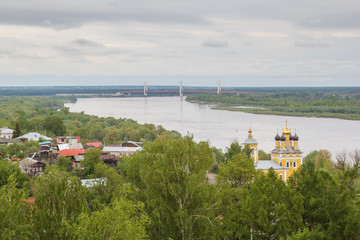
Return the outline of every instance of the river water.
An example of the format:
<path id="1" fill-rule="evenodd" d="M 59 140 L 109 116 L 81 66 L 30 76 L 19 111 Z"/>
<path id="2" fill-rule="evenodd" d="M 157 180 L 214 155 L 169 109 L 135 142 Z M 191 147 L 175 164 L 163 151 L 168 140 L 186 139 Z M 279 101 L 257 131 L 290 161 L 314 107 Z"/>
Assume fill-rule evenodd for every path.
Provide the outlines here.
<path id="1" fill-rule="evenodd" d="M 287 119 L 289 128 L 294 133 L 296 127 L 296 132 L 299 137 L 299 148 L 306 154 L 313 150 L 326 149 L 332 152 L 333 156 L 344 150 L 351 151 L 355 149 L 360 149 L 360 121 L 345 120 L 325 118 L 314 118 L 266 115 L 260 115 L 238 112 L 234 112 L 219 110 L 212 110 L 209 104 L 190 103 L 179 97 L 133 97 L 129 98 L 79 98 L 76 103 L 66 104 L 70 109 L 71 112 L 79 112 L 84 111 L 84 113 L 103 117 L 128 118 L 134 119 L 140 123 L 149 123 L 160 124 L 167 129 L 177 131 L 184 135 L 191 133 L 196 141 L 209 141 L 211 145 L 224 149 L 230 145 L 235 139 L 242 143 L 247 136 L 250 124 L 253 131 L 253 136 L 259 143 L 259 148 L 269 152 L 274 148 L 275 143 L 274 138 L 278 130 L 281 136 L 281 131 L 285 126 Z"/>

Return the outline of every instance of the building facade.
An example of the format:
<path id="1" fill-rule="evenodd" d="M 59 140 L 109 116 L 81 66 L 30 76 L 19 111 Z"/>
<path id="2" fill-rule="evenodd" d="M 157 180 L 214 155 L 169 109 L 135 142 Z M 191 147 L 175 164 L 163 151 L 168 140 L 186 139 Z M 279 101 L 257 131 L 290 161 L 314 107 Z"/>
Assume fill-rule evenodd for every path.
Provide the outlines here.
<path id="1" fill-rule="evenodd" d="M 247 146 L 252 149 L 252 156 L 256 169 L 260 169 L 266 173 L 267 173 L 270 168 L 273 168 L 281 178 L 285 181 L 301 166 L 302 162 L 302 153 L 299 147 L 298 142 L 299 138 L 296 133 L 293 136 L 287 126 L 282 132 L 280 137 L 278 133 L 275 137 L 275 148 L 271 152 L 271 160 L 259 160 L 258 155 L 258 143 L 253 137 L 252 133 L 252 129 L 249 129 L 249 134 L 247 140 L 246 138 L 243 144 L 245 148 Z"/>

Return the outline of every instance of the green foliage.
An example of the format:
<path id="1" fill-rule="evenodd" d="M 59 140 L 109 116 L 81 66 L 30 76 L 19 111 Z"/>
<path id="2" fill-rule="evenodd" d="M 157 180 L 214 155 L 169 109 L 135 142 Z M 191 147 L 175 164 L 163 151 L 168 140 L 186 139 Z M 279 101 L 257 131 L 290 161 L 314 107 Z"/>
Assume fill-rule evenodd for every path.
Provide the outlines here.
<path id="1" fill-rule="evenodd" d="M 51 132 L 57 136 L 60 136 L 65 135 L 66 131 L 66 128 L 61 117 L 60 119 L 60 116 L 52 115 L 50 116 L 48 116 L 45 118 L 45 122 L 44 126 L 46 130 Z"/>
<path id="2" fill-rule="evenodd" d="M 146 143 L 143 150 L 133 157 L 125 159 L 127 180 L 132 183 L 137 191 L 137 198 L 145 203 L 145 210 L 151 219 L 151 223 L 148 233 L 152 239 L 189 239 L 204 238 L 208 239 L 214 237 L 216 220 L 214 219 L 216 202 L 215 198 L 216 192 L 215 186 L 209 185 L 206 181 L 205 173 L 211 166 L 215 160 L 211 148 L 209 148 L 208 143 L 202 142 L 198 144 L 194 143 L 191 137 L 174 139 L 170 138 L 166 139 L 162 138 L 156 140 L 152 143 Z"/>
<path id="3" fill-rule="evenodd" d="M 102 154 L 102 150 L 97 148 L 92 148 L 84 154 L 84 159 L 81 164 L 83 165 L 84 169 L 84 173 L 85 177 L 89 178 L 93 178 L 94 177 L 93 174 L 95 173 L 95 169 L 96 165 L 102 162 L 100 158 L 101 154 Z"/>
<path id="4" fill-rule="evenodd" d="M 270 160 L 271 158 L 271 153 L 267 153 L 260 149 L 258 152 L 258 156 L 259 160 Z"/>
<path id="5" fill-rule="evenodd" d="M 59 156 L 57 160 L 56 167 L 61 171 L 67 172 L 68 171 L 71 169 L 71 165 L 72 163 L 70 158 L 68 157 L 63 156 Z"/>
<path id="6" fill-rule="evenodd" d="M 88 240 L 107 239 L 121 240 L 134 239 L 134 240 L 147 239 L 146 228 L 149 223 L 149 219 L 143 210 L 144 205 L 141 203 L 135 203 L 121 198 L 113 201 L 112 204 L 99 211 L 97 211 L 90 215 L 85 213 L 81 214 L 78 220 L 79 224 L 75 228 L 75 235 L 76 239 L 84 239 Z"/>
<path id="7" fill-rule="evenodd" d="M 289 183 L 295 191 L 301 194 L 304 200 L 303 205 L 305 211 L 303 212 L 302 217 L 303 223 L 311 231 L 315 230 L 324 233 L 326 239 L 356 239 L 360 234 L 360 223 L 359 219 L 360 214 L 358 206 L 359 205 L 359 201 L 354 190 L 339 184 L 330 173 L 322 169 L 316 169 L 314 163 L 307 161 L 301 166 L 300 171 L 295 172 L 289 180 Z"/>
<path id="8" fill-rule="evenodd" d="M 39 151 L 39 147 L 37 142 L 32 141 L 21 143 L 15 142 L 15 140 L 12 144 L 8 145 L 2 144 L 4 145 L 0 145 L 0 152 L 5 156 L 10 158 L 12 156 L 16 156 L 19 158 L 29 157 L 32 154 Z"/>
<path id="9" fill-rule="evenodd" d="M 241 203 L 241 214 L 244 219 L 243 221 L 247 223 L 248 227 L 255 239 L 277 239 L 281 236 L 284 237 L 300 228 L 302 225 L 301 218 L 304 211 L 303 206 L 303 196 L 300 194 L 295 192 L 280 179 L 274 171 L 271 168 L 267 174 L 262 174 L 254 180 L 254 182 L 249 189 L 245 188 L 243 190 L 243 200 Z"/>
<path id="10" fill-rule="evenodd" d="M 13 138 L 15 138 L 21 136 L 21 131 L 20 126 L 18 122 L 16 122 L 15 129 L 14 128 Z"/>
<path id="11" fill-rule="evenodd" d="M 233 156 L 224 164 L 220 165 L 219 172 L 217 179 L 220 183 L 229 183 L 233 187 L 240 187 L 244 185 L 249 185 L 255 175 L 255 169 L 254 165 L 253 160 L 248 157 L 245 153 L 240 153 Z"/>
<path id="12" fill-rule="evenodd" d="M 225 156 L 221 149 L 215 148 L 217 147 L 212 147 L 213 153 L 217 163 L 220 164 L 220 163 L 224 163 L 225 161 Z"/>
<path id="13" fill-rule="evenodd" d="M 240 145 L 238 141 L 233 141 L 230 146 L 231 147 L 227 147 L 226 150 L 225 155 L 225 159 L 228 160 L 232 158 L 234 156 L 242 152 L 243 150 L 242 146 Z"/>
<path id="14" fill-rule="evenodd" d="M 87 207 L 86 198 L 86 189 L 81 184 L 80 179 L 68 175 L 70 174 L 51 169 L 51 171 L 44 174 L 37 178 L 36 179 L 32 188 L 34 198 L 35 198 L 33 214 L 32 216 L 34 227 L 36 234 L 33 238 L 46 239 L 71 239 L 69 236 L 69 230 L 66 226 L 74 222 L 79 215 L 80 214 L 86 212 Z"/>
<path id="15" fill-rule="evenodd" d="M 33 239 L 33 228 L 30 220 L 31 218 L 31 206 L 27 201 L 28 195 L 25 189 L 18 189 L 19 184 L 18 178 L 14 172 L 7 180 L 7 184 L 0 187 L 0 239 Z"/>
<path id="16" fill-rule="evenodd" d="M 26 187 L 28 179 L 28 176 L 24 173 L 21 170 L 17 164 L 10 163 L 8 160 L 0 159 L 0 187 L 8 184 L 8 182 L 11 175 L 12 177 L 16 179 L 16 183 L 18 188 L 22 188 Z"/>

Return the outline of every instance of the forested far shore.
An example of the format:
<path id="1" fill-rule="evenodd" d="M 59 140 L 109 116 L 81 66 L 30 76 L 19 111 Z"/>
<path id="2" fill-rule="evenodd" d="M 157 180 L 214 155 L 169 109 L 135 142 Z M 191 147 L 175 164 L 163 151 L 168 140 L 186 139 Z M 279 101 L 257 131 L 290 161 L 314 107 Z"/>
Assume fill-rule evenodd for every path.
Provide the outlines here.
<path id="1" fill-rule="evenodd" d="M 71 113 L 68 108 L 63 107 L 64 101 L 76 101 L 75 97 L 4 97 L 0 99 L 0 127 L 6 126 L 13 129 L 17 129 L 16 136 L 30 132 L 37 132 L 53 138 L 57 136 L 67 135 L 76 136 L 81 136 L 82 142 L 91 141 L 105 142 L 107 144 L 111 144 L 130 140 L 135 141 L 148 140 L 152 141 L 163 133 L 168 131 L 161 126 L 156 126 L 153 124 L 138 124 L 135 120 L 123 118 L 117 119 L 113 117 L 101 117 L 79 113 Z M 172 131 L 171 134 L 179 135 L 177 131 Z"/>
<path id="2" fill-rule="evenodd" d="M 231 94 L 221 94 L 217 95 L 213 94 L 201 94 L 189 96 L 185 100 L 192 102 L 218 104 L 214 109 L 234 111 L 240 111 L 249 113 L 260 114 L 282 115 L 295 116 L 334 118 L 354 120 L 360 120 L 360 94 L 356 94 L 352 95 L 348 94 L 307 93 L 305 92 L 284 92 L 280 93 L 245 93 L 237 95 Z"/>

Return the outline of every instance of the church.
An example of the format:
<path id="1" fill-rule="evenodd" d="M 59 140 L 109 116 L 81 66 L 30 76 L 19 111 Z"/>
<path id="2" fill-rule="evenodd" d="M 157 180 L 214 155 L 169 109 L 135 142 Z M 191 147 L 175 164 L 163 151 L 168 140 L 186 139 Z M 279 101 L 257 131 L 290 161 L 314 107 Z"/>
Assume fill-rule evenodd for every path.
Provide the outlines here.
<path id="1" fill-rule="evenodd" d="M 302 162 L 302 153 L 298 146 L 298 142 L 299 138 L 296 133 L 292 135 L 286 124 L 286 128 L 283 130 L 281 138 L 277 132 L 275 139 L 275 148 L 271 152 L 271 160 L 258 160 L 258 144 L 257 140 L 253 138 L 252 131 L 251 127 L 248 131 L 249 134 L 247 140 L 246 138 L 243 144 L 245 148 L 247 146 L 252 149 L 252 156 L 256 169 L 261 169 L 266 174 L 270 168 L 273 168 L 278 175 L 282 179 L 286 182 L 287 180 L 292 174 L 295 171 L 301 166 Z"/>

